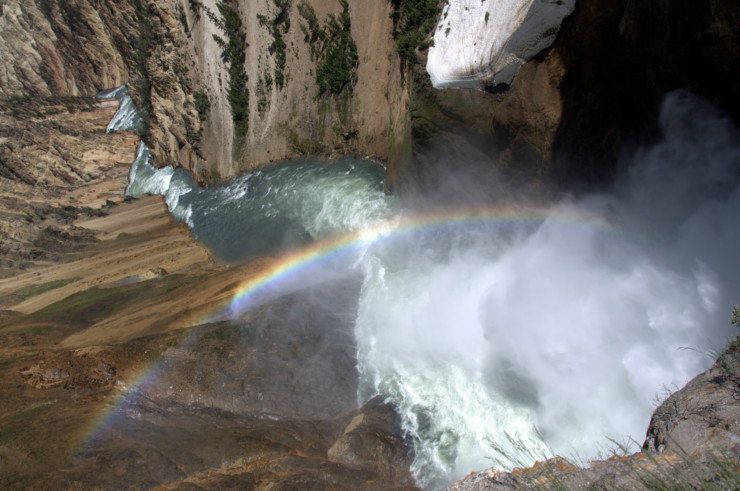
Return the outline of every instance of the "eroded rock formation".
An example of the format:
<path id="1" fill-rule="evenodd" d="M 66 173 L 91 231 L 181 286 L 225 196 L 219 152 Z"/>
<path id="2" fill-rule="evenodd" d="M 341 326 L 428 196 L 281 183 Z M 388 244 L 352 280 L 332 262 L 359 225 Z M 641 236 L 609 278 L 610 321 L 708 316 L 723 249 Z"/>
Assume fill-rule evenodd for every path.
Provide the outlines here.
<path id="1" fill-rule="evenodd" d="M 132 67 L 132 35 L 136 29 L 136 18 L 129 2 L 74 0 L 59 2 L 48 0 L 3 0 L 0 4 L 0 97 L 46 96 L 57 95 L 92 95 L 99 90 L 119 86 L 129 81 L 129 71 Z"/>
<path id="2" fill-rule="evenodd" d="M 286 18 L 279 22 L 282 50 L 279 61 L 270 25 L 282 7 L 270 0 L 255 2 L 226 2 L 240 15 L 245 39 L 245 93 L 248 100 L 246 134 L 235 139 L 233 112 L 228 96 L 230 60 L 213 36 L 225 39 L 224 20 L 214 0 L 199 2 L 136 0 L 94 3 L 89 0 L 58 2 L 47 0 L 4 0 L 0 25 L 0 97 L 88 95 L 126 83 L 138 106 L 148 113 L 149 124 L 145 139 L 158 166 L 172 165 L 185 167 L 201 180 L 232 176 L 236 173 L 309 153 L 324 154 L 349 152 L 387 159 L 402 138 L 406 121 L 406 97 L 392 35 L 391 7 L 389 3 L 374 4 L 355 2 L 348 8 L 352 19 L 351 35 L 357 46 L 357 83 L 340 94 L 319 93 L 315 76 L 318 62 L 315 41 L 307 41 L 298 24 L 307 23 L 293 2 L 286 2 Z M 339 15 L 343 7 L 335 0 L 311 0 L 309 4 L 319 27 L 325 29 L 329 14 Z"/>
<path id="3" fill-rule="evenodd" d="M 736 119 L 740 118 L 739 88 L 740 11 L 730 4 L 708 0 L 649 3 L 624 0 L 614 1 L 576 2 L 574 12 L 564 19 L 556 39 L 551 47 L 540 52 L 521 67 L 507 89 L 488 93 L 473 91 L 464 95 L 450 94 L 450 90 L 422 90 L 417 92 L 410 106 L 414 156 L 409 165 L 392 171 L 391 180 L 398 180 L 397 189 L 421 180 L 443 181 L 426 176 L 436 171 L 428 163 L 435 160 L 440 146 L 450 148 L 444 159 L 449 169 L 465 159 L 454 157 L 474 151 L 482 167 L 498 173 L 497 181 L 520 186 L 523 182 L 538 196 L 546 196 L 549 190 L 578 190 L 608 183 L 615 177 L 623 160 L 637 148 L 651 143 L 660 136 L 656 113 L 665 94 L 673 89 L 688 88 L 727 111 Z M 456 31 L 443 17 L 435 34 L 435 46 L 428 50 L 429 64 L 439 51 L 437 44 L 449 26 L 451 38 Z M 461 11 L 462 18 L 479 19 L 489 7 L 487 2 Z M 461 145 L 471 132 L 477 135 L 472 145 Z M 474 56 L 479 46 L 471 46 L 469 56 Z"/>
<path id="4" fill-rule="evenodd" d="M 115 112 L 117 101 L 103 102 L 81 97 L 54 98 L 38 97 L 30 101 L 18 99 L 0 103 L 0 255 L 0 277 L 7 277 L 47 261 L 57 261 L 65 252 L 82 249 L 95 240 L 84 231 L 70 226 L 73 220 L 82 216 L 106 214 L 106 209 L 123 199 L 120 191 L 127 179 L 127 168 L 137 144 L 137 135 L 130 133 L 105 134 L 104 126 Z"/>
<path id="5" fill-rule="evenodd" d="M 24 488 L 62 487 L 105 488 L 118 486 L 211 489 L 215 488 L 266 489 L 293 487 L 304 489 L 415 489 L 409 470 L 411 454 L 393 406 L 375 398 L 358 408 L 352 318 L 333 308 L 353 309 L 360 283 L 352 278 L 317 285 L 267 304 L 237 320 L 186 327 L 171 314 L 188 310 L 171 303 L 214 303 L 246 276 L 265 266 L 258 261 L 238 268 L 202 268 L 190 273 L 175 273 L 159 279 L 135 279 L 81 292 L 31 316 L 17 316 L 0 331 L 0 360 L 5 368 L 0 375 L 0 417 L 4 435 L 0 451 L 0 478 Z M 77 308 L 95 298 L 94 309 Z M 129 240 L 150 240 L 140 236 Z"/>

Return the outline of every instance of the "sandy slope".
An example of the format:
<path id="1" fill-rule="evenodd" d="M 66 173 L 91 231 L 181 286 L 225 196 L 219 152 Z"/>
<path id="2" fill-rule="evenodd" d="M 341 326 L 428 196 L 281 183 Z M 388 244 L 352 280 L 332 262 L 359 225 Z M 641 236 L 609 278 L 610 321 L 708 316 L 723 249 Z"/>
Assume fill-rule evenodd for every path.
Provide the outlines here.
<path id="1" fill-rule="evenodd" d="M 173 223 L 161 197 L 146 197 L 140 200 L 124 201 L 124 193 L 128 178 L 128 170 L 135 154 L 138 138 L 133 132 L 105 133 L 105 126 L 116 110 L 116 101 L 95 101 L 91 98 L 37 98 L 0 103 L 0 127 L 6 137 L 0 139 L 0 245 L 0 272 L 0 308 L 26 314 L 31 313 L 76 292 L 122 280 L 135 281 L 180 271 L 196 264 L 212 264 L 208 251 L 193 241 L 185 225 Z M 49 290 L 49 282 L 69 283 Z"/>
<path id="2" fill-rule="evenodd" d="M 76 292 L 95 286 L 118 281 L 128 278 L 132 281 L 148 279 L 162 274 L 162 269 L 167 273 L 180 271 L 198 264 L 209 264 L 211 260 L 208 251 L 190 238 L 187 228 L 183 225 L 173 223 L 161 198 L 149 196 L 137 201 L 122 204 L 106 217 L 76 221 L 74 225 L 95 231 L 101 242 L 92 246 L 78 257 L 74 257 L 71 261 L 51 265 L 11 278 L 0 281 L 0 295 L 8 295 L 15 291 L 48 282 L 73 278 L 77 279 L 65 286 L 34 296 L 12 307 L 16 311 L 27 314 L 35 311 Z"/>

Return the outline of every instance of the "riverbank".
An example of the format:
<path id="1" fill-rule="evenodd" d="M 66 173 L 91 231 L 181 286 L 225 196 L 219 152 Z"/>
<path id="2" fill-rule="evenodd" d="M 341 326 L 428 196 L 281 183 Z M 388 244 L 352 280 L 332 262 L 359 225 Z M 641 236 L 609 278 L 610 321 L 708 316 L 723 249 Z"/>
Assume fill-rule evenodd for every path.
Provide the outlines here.
<path id="1" fill-rule="evenodd" d="M 79 98 L 69 110 L 59 99 L 3 107 L 0 124 L 20 129 L 1 142 L 0 208 L 3 218 L 3 276 L 0 291 L 0 488 L 9 489 L 108 488 L 127 484 L 138 489 L 157 485 L 267 487 L 278 483 L 341 489 L 412 489 L 409 455 L 393 406 L 375 399 L 359 409 L 351 319 L 319 307 L 312 300 L 328 297 L 354 310 L 358 292 L 357 280 L 349 279 L 310 288 L 270 303 L 229 323 L 208 320 L 232 300 L 241 284 L 273 270 L 279 258 L 266 257 L 230 268 L 214 262 L 207 249 L 192 239 L 185 224 L 174 223 L 160 195 L 124 200 L 128 170 L 138 142 L 134 133 L 106 134 L 103 130 L 115 111 L 115 104 Z"/>

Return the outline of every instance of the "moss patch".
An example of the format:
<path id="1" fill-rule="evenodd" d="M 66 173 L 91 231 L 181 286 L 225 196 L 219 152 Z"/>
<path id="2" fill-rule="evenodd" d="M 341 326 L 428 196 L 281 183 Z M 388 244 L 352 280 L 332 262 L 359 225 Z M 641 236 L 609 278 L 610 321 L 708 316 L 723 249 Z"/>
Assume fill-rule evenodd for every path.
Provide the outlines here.
<path id="1" fill-rule="evenodd" d="M 290 130 L 288 138 L 288 141 L 291 147 L 296 151 L 302 154 L 307 155 L 320 153 L 323 149 L 322 143 L 309 139 L 311 138 L 300 138 L 294 130 Z"/>
<path id="2" fill-rule="evenodd" d="M 9 295 L 0 297 L 0 305 L 8 306 L 23 302 L 27 299 L 54 289 L 60 288 L 81 279 L 82 278 L 76 277 L 71 278 L 66 278 L 29 286 L 16 291 Z"/>
<path id="3" fill-rule="evenodd" d="M 198 279 L 198 277 L 173 274 L 160 278 L 136 283 L 103 288 L 95 287 L 69 296 L 31 314 L 0 324 L 0 330 L 38 329 L 40 333 L 49 335 L 56 339 L 61 339 L 75 332 L 83 330 L 104 319 L 119 313 L 125 309 L 158 301 L 164 296 L 181 287 L 185 287 Z"/>

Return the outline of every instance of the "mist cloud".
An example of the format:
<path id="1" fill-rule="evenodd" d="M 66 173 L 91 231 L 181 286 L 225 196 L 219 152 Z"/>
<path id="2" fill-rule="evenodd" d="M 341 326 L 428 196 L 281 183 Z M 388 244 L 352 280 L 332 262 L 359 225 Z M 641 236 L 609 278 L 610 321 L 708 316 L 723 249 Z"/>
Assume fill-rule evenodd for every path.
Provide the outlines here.
<path id="1" fill-rule="evenodd" d="M 679 387 L 712 364 L 711 352 L 721 349 L 732 332 L 728 320 L 732 304 L 740 301 L 740 261 L 737 257 L 740 231 L 740 138 L 730 119 L 684 90 L 667 95 L 660 114 L 664 140 L 639 152 L 612 192 L 561 201 L 551 207 L 549 217 L 536 227 L 521 225 L 518 234 L 470 231 L 470 240 L 459 240 L 459 228 L 427 241 L 422 235 L 401 245 L 380 247 L 379 259 L 369 260 L 357 326 L 363 396 L 379 392 L 399 402 L 407 430 L 417 439 L 416 474 L 424 483 L 460 477 L 472 469 L 490 466 L 497 455 L 489 443 L 494 441 L 512 455 L 518 453 L 509 436 L 534 448 L 588 460 L 611 446 L 610 440 L 641 443 L 656 401 L 669 388 Z M 572 220 L 567 217 L 592 215 L 594 220 Z"/>

